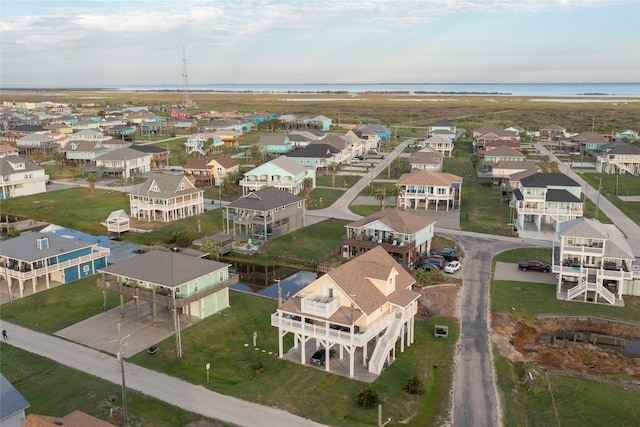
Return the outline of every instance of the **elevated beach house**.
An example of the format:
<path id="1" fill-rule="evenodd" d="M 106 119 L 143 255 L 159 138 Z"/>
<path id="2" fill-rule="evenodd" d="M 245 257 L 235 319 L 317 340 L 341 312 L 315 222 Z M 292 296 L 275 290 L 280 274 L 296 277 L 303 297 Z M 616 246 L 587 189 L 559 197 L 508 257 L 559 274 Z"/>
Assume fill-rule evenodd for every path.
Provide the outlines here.
<path id="1" fill-rule="evenodd" d="M 434 236 L 435 221 L 415 214 L 410 211 L 405 211 L 397 209 L 384 209 L 368 216 L 346 225 L 346 236 L 342 238 L 342 257 L 348 259 L 358 256 L 376 247 L 381 247 L 399 263 L 409 269 L 421 255 L 429 254 L 432 240 Z"/>
<path id="2" fill-rule="evenodd" d="M 313 352 L 324 348 L 326 356 L 325 370 L 331 372 L 331 350 L 342 360 L 348 357 L 349 377 L 354 378 L 356 364 L 366 369 L 369 374 L 378 375 L 397 358 L 397 352 L 404 352 L 414 341 L 415 316 L 417 312 L 419 294 L 411 289 L 416 280 L 381 247 L 377 247 L 330 271 L 307 286 L 285 302 L 279 302 L 277 310 L 271 317 L 271 325 L 278 328 L 279 357 L 283 358 L 285 354 L 285 335 L 291 333 L 293 337 L 293 347 L 290 351 L 296 354 L 301 364 L 305 365 Z"/>
<path id="3" fill-rule="evenodd" d="M 129 193 L 131 217 L 141 220 L 152 221 L 170 222 L 198 215 L 204 212 L 204 190 L 198 189 L 188 177 L 182 175 L 160 174 L 150 174 L 146 182 L 139 188 Z"/>
<path id="4" fill-rule="evenodd" d="M 98 270 L 103 276 L 97 280 L 97 286 L 105 292 L 112 292 L 135 299 L 136 312 L 140 314 L 141 304 L 151 304 L 152 321 L 154 326 L 158 324 L 158 313 L 161 309 L 170 313 L 176 338 L 176 351 L 179 358 L 183 355 L 180 336 L 181 324 L 191 323 L 194 318 L 203 319 L 221 311 L 229 306 L 229 286 L 238 282 L 238 275 L 229 272 L 232 265 L 175 252 L 158 250 L 148 252 L 133 258 L 109 266 Z M 121 296 L 120 313 L 123 317 L 125 312 L 123 299 Z"/>
<path id="5" fill-rule="evenodd" d="M 595 219 L 580 218 L 564 222 L 559 225 L 558 240 L 553 246 L 553 272 L 557 274 L 557 299 L 606 303 L 619 306 L 624 306 L 622 295 L 640 295 L 640 265 L 636 261 L 632 250 L 625 237 L 615 225 L 602 223 Z"/>
<path id="6" fill-rule="evenodd" d="M 44 289 L 49 289 L 52 285 L 68 283 L 96 273 L 98 269 L 106 266 L 110 250 L 97 244 L 78 239 L 60 236 L 50 233 L 31 232 L 3 241 L 0 245 L 0 273 L 4 282 L 8 288 L 10 298 L 12 297 L 14 287 L 17 283 L 20 297 L 25 297 L 25 284 L 31 283 L 33 294 Z"/>

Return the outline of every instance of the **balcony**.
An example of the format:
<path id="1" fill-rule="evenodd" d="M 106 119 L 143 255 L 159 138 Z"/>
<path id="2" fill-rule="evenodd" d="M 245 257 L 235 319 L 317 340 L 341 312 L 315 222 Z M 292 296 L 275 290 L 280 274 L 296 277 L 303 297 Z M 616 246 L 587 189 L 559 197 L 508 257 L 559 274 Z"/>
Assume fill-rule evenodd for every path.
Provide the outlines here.
<path id="1" fill-rule="evenodd" d="M 136 298 L 146 301 L 153 302 L 169 307 L 184 307 L 203 298 L 208 295 L 215 293 L 224 288 L 239 282 L 239 276 L 236 274 L 231 274 L 228 279 L 184 297 L 177 295 L 174 299 L 169 288 L 161 287 L 154 293 L 151 288 L 136 287 L 135 285 L 126 285 L 117 281 L 115 278 L 103 279 L 97 279 L 97 285 L 99 288 L 119 294 Z"/>
<path id="2" fill-rule="evenodd" d="M 342 245 L 369 250 L 381 245 L 388 253 L 398 253 L 396 254 L 410 253 L 414 251 L 416 246 L 415 242 L 398 242 L 394 245 L 392 240 L 388 239 L 384 239 L 380 242 L 379 240 L 369 239 L 367 235 L 362 238 L 351 238 L 343 237 L 341 240 Z"/>
<path id="3" fill-rule="evenodd" d="M 337 298 L 326 296 L 321 296 L 314 294 L 309 294 L 304 297 L 301 302 L 301 309 L 302 313 L 328 318 L 340 307 L 340 300 Z"/>
<path id="4" fill-rule="evenodd" d="M 5 266 L 0 266 L 0 274 L 22 281 L 44 276 L 49 273 L 51 273 L 65 269 L 69 267 L 78 265 L 109 256 L 110 250 L 106 248 L 96 247 L 89 255 L 85 255 L 77 258 L 46 266 L 30 270 L 23 271 L 20 269 L 9 268 Z"/>
<path id="5" fill-rule="evenodd" d="M 298 317 L 284 313 L 281 315 L 277 312 L 271 315 L 271 325 L 282 329 L 283 331 L 297 333 L 304 333 L 307 337 L 311 337 L 319 339 L 327 339 L 331 342 L 337 344 L 362 346 L 385 330 L 396 318 L 396 314 L 392 312 L 373 323 L 365 330 L 361 329 L 356 331 L 354 327 L 349 331 L 331 328 L 328 322 L 318 321 L 311 323 L 304 321 Z M 414 304 L 402 310 L 402 318 L 406 319 L 411 316 L 415 316 L 417 312 L 417 304 Z"/>
<path id="6" fill-rule="evenodd" d="M 604 247 L 596 247 L 580 245 L 564 245 L 562 249 L 564 254 L 578 255 L 601 256 L 604 254 Z"/>

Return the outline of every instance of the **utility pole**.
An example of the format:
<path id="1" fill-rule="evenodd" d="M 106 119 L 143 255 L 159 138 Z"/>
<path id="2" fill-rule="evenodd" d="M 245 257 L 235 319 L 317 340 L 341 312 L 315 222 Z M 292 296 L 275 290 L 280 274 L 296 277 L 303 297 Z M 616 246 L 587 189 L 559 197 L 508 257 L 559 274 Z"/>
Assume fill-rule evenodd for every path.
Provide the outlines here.
<path id="1" fill-rule="evenodd" d="M 602 187 L 602 178 L 600 178 L 599 181 L 599 186 L 597 196 L 596 204 L 596 208 L 594 217 L 597 221 L 598 217 L 599 211 L 599 206 L 600 194 Z"/>
<path id="2" fill-rule="evenodd" d="M 121 373 L 122 377 L 122 398 L 123 406 L 124 426 L 128 427 L 128 416 L 126 394 L 125 375 L 124 366 L 123 347 L 121 333 L 121 324 L 122 323 L 118 322 L 118 353 L 117 358 L 120 362 Z"/>

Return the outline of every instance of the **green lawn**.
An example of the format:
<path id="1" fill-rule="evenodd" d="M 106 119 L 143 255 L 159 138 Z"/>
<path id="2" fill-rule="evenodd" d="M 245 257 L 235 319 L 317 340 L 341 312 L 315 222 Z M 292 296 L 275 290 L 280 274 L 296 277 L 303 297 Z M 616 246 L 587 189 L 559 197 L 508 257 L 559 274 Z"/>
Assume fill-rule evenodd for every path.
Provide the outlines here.
<path id="1" fill-rule="evenodd" d="M 618 386 L 584 378 L 561 375 L 553 371 L 549 373 L 542 367 L 525 363 L 514 363 L 501 356 L 496 356 L 495 363 L 497 374 L 497 386 L 504 402 L 504 426 L 549 426 L 554 425 L 583 427 L 618 426 L 627 426 L 636 425 L 640 415 L 640 405 L 629 403 L 639 401 L 640 395 L 637 391 Z M 529 372 L 532 372 L 533 380 L 528 379 Z"/>
<path id="2" fill-rule="evenodd" d="M 556 285 L 511 281 L 503 281 L 493 280 L 491 286 L 491 307 L 493 312 L 508 312 L 514 317 L 531 323 L 537 315 L 564 315 L 575 316 L 579 315 L 592 316 L 598 316 L 638 322 L 640 318 L 640 297 L 624 297 L 626 307 L 618 307 L 605 304 L 590 304 L 581 302 L 556 300 Z"/>
<path id="3" fill-rule="evenodd" d="M 76 410 L 80 410 L 98 418 L 116 425 L 123 425 L 121 386 L 104 380 L 0 342 L 2 358 L 2 372 L 31 405 L 24 413 L 62 417 Z M 133 427 L 147 427 L 151 426 L 164 427 L 184 426 L 188 423 L 203 421 L 215 422 L 199 415 L 188 412 L 180 408 L 132 390 L 127 389 L 127 405 L 129 425 Z M 115 410 L 113 418 L 109 417 L 111 407 Z M 220 426 L 228 425 L 217 421 Z"/>
<path id="4" fill-rule="evenodd" d="M 74 324 L 81 320 L 94 316 L 103 312 L 105 302 L 102 290 L 97 287 L 97 280 L 100 275 L 94 275 L 69 283 L 36 293 L 28 297 L 19 299 L 10 304 L 4 304 L 0 313 L 0 318 L 5 321 L 19 324 L 27 328 L 51 334 Z M 107 292 L 106 306 L 107 310 L 119 305 L 119 296 L 111 292 Z"/>
<path id="5" fill-rule="evenodd" d="M 515 249 L 496 254 L 493 259 L 495 268 L 495 262 L 517 263 L 517 262 L 525 260 L 539 260 L 546 263 L 551 264 L 552 251 L 551 248 L 527 247 Z"/>
<path id="6" fill-rule="evenodd" d="M 591 185 L 595 189 L 601 188 L 601 197 L 605 197 L 633 221 L 640 226 L 640 202 L 623 201 L 617 196 L 640 196 L 640 177 L 626 174 L 624 175 L 615 175 L 592 173 L 587 174 L 582 174 L 581 177 Z M 600 187 L 600 179 L 602 179 L 602 187 Z"/>
<path id="7" fill-rule="evenodd" d="M 345 220 L 329 219 L 323 221 L 287 234 L 276 239 L 263 243 L 260 247 L 260 255 L 263 256 L 285 259 L 289 258 L 293 259 L 304 260 L 309 263 L 314 264 L 319 259 L 337 250 L 340 246 L 341 238 L 345 236 L 346 230 L 344 226 L 350 222 Z"/>
<path id="8" fill-rule="evenodd" d="M 232 396 L 270 406 L 278 407 L 325 424 L 343 426 L 366 426 L 375 423 L 376 410 L 360 408 L 354 404 L 355 395 L 369 385 L 277 358 L 277 329 L 270 326 L 270 314 L 276 310 L 277 301 L 232 291 L 230 296 L 231 307 L 184 330 L 182 337 L 183 358 L 176 359 L 175 338 L 171 337 L 159 343 L 160 353 L 152 359 L 144 351 L 132 357 L 129 361 Z M 415 343 L 404 353 L 371 385 L 382 397 L 386 414 L 396 419 L 404 419 L 418 413 L 409 425 L 418 426 L 431 425 L 436 417 L 441 416 L 447 405 L 453 366 L 451 362 L 458 333 L 458 322 L 454 319 L 434 317 L 416 321 Z M 95 285 L 88 283 L 81 285 L 68 284 L 41 293 L 49 303 L 42 304 L 42 299 L 28 297 L 2 308 L 2 319 L 51 334 L 59 329 L 101 312 L 102 295 Z M 43 406 L 37 406 L 39 411 L 50 411 L 43 394 L 66 382 L 59 379 L 69 376 L 69 384 L 83 383 L 81 388 L 66 387 L 65 392 L 78 397 L 68 406 L 96 414 L 96 400 L 101 402 L 106 393 L 117 395 L 117 386 L 82 381 L 83 375 L 73 371 L 73 376 L 57 365 L 52 364 L 36 379 Z M 423 396 L 409 396 L 401 390 L 402 382 L 414 375 L 420 378 L 427 390 Z M 10 370 L 21 373 L 14 378 L 31 377 L 32 361 L 27 357 L 24 367 L 17 357 Z M 437 339 L 432 335 L 435 323 L 449 326 L 449 339 Z M 258 332 L 258 346 L 266 352 L 255 352 L 250 342 L 254 331 Z M 65 313 L 64 318 L 51 324 L 43 319 L 55 319 L 61 312 L 62 305 Z M 204 365 L 211 363 L 210 382 L 206 383 Z M 149 404 L 150 408 L 141 417 L 149 418 L 155 410 L 155 404 Z M 287 349 L 293 344 L 289 335 L 285 341 Z M 6 355 L 3 350 L 3 372 Z M 176 422 L 169 417 L 167 423 Z"/>

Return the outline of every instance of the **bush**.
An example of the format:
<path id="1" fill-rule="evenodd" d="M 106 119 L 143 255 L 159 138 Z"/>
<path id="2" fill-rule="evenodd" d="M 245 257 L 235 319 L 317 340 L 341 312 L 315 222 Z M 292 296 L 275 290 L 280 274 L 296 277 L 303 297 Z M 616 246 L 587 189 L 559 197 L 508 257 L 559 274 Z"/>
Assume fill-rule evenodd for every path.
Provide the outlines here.
<path id="1" fill-rule="evenodd" d="M 422 381 L 418 377 L 415 376 L 408 378 L 402 386 L 402 390 L 410 394 L 420 394 L 424 393 L 424 387 Z"/>
<path id="2" fill-rule="evenodd" d="M 374 390 L 370 388 L 366 388 L 357 394 L 356 398 L 356 402 L 359 406 L 367 408 L 371 408 L 377 406 L 380 400 L 378 393 Z"/>
<path id="3" fill-rule="evenodd" d="M 175 244 L 181 247 L 187 247 L 191 245 L 193 241 L 199 237 L 197 232 L 194 230 L 185 230 L 177 232 L 173 232 L 169 239 L 165 242 L 172 245 Z"/>

